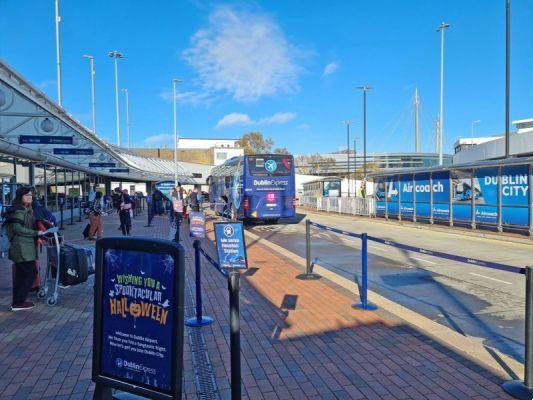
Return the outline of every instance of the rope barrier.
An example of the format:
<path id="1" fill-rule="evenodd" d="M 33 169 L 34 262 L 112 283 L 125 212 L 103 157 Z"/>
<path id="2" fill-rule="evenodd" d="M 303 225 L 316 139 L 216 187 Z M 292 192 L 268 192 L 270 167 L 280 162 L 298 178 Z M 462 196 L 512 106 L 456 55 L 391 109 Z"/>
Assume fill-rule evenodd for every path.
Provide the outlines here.
<path id="1" fill-rule="evenodd" d="M 207 254 L 203 248 L 200 248 L 200 253 L 206 258 L 208 262 L 216 268 L 220 273 L 226 277 L 228 276 L 228 275 L 227 271 L 223 270 L 220 266 L 212 257 Z"/>
<path id="2" fill-rule="evenodd" d="M 407 245 L 376 237 L 368 236 L 366 239 L 379 243 L 400 249 L 427 255 L 459 262 L 474 265 L 521 274 L 525 274 L 525 268 L 518 267 L 504 264 L 467 257 L 459 256 L 438 251 L 430 250 L 413 246 Z M 310 225 L 329 231 L 351 237 L 362 238 L 361 234 L 346 231 L 320 224 L 314 222 L 310 222 Z"/>

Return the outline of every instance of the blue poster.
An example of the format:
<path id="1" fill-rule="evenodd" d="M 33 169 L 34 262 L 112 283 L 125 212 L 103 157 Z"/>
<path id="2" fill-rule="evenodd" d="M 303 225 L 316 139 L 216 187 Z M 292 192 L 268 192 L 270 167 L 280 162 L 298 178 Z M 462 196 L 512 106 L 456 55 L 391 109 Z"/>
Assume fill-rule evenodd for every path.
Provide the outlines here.
<path id="1" fill-rule="evenodd" d="M 425 173 L 421 174 L 415 174 L 415 193 L 417 205 L 417 210 L 419 203 L 430 203 L 430 177 L 429 173 Z M 427 213 L 427 217 L 429 217 L 429 207 Z M 416 214 L 418 215 L 418 209 Z"/>
<path id="2" fill-rule="evenodd" d="M 197 238 L 205 238 L 205 221 L 206 221 L 204 212 L 189 212 L 189 220 L 190 218 L 189 224 L 190 236 Z"/>
<path id="3" fill-rule="evenodd" d="M 413 182 L 413 177 L 410 175 L 403 175 L 401 176 L 400 177 L 400 194 L 401 202 L 412 202 L 413 200 L 413 193 L 414 189 Z"/>
<path id="4" fill-rule="evenodd" d="M 376 205 L 375 207 L 376 211 L 376 215 L 385 215 L 385 202 L 383 201 L 376 201 Z"/>
<path id="5" fill-rule="evenodd" d="M 245 244 L 244 239 L 243 225 L 239 222 L 214 223 L 217 250 L 219 262 L 221 268 L 239 269 L 243 269 L 247 268 L 247 261 Z"/>
<path id="6" fill-rule="evenodd" d="M 445 171 L 441 172 L 436 172 L 432 174 L 433 188 L 433 204 L 440 203 L 444 203 L 449 204 L 450 188 L 449 181 L 450 175 L 449 171 Z"/>
<path id="7" fill-rule="evenodd" d="M 91 155 L 95 154 L 93 149 L 88 149 L 68 148 L 53 148 L 53 154 L 58 155 Z"/>
<path id="8" fill-rule="evenodd" d="M 172 384 L 172 346 L 173 309 L 176 305 L 172 304 L 174 289 L 174 260 L 173 255 L 120 249 L 107 249 L 104 254 L 103 271 L 102 354 L 101 368 L 104 374 L 135 383 L 152 386 L 170 392 Z"/>
<path id="9" fill-rule="evenodd" d="M 160 181 L 155 184 L 155 188 L 159 190 L 163 193 L 163 195 L 169 199 L 171 198 L 171 194 L 175 187 L 175 182 L 173 181 Z"/>
<path id="10" fill-rule="evenodd" d="M 19 135 L 19 144 L 62 144 L 73 145 L 73 136 L 57 136 L 35 135 Z"/>
<path id="11" fill-rule="evenodd" d="M 89 167 L 92 168 L 112 168 L 116 167 L 116 163 L 110 162 L 101 162 L 93 163 L 89 162 Z"/>
<path id="12" fill-rule="evenodd" d="M 515 166 L 503 167 L 501 179 L 502 179 L 502 204 L 508 206 L 522 206 L 527 207 L 528 205 L 529 186 L 528 181 L 528 165 L 522 165 L 520 166 Z M 527 225 L 528 223 L 527 219 L 520 225 Z"/>

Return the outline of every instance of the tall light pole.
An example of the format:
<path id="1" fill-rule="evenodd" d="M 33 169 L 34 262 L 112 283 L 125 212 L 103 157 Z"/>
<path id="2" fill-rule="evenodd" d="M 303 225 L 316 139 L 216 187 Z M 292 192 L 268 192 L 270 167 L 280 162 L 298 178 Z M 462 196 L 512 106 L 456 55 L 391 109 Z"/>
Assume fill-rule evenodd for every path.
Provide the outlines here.
<path id="1" fill-rule="evenodd" d="M 173 113 L 174 119 L 173 117 L 174 139 L 174 152 L 175 174 L 175 187 L 178 183 L 178 174 L 177 151 L 178 143 L 177 124 L 177 120 L 176 97 L 176 83 L 183 82 L 179 79 L 175 78 L 172 80 L 173 86 Z"/>
<path id="2" fill-rule="evenodd" d="M 443 21 L 436 31 L 441 33 L 441 54 L 440 77 L 440 102 L 439 125 L 439 165 L 443 165 L 443 96 L 444 74 L 444 30 L 450 27 L 450 24 L 444 22 Z"/>
<path id="3" fill-rule="evenodd" d="M 60 22 L 61 18 L 59 14 L 59 0 L 55 0 L 55 15 L 56 37 L 56 55 L 57 77 L 58 103 L 59 106 L 62 107 L 62 87 L 61 66 L 61 61 L 60 38 Z"/>
<path id="4" fill-rule="evenodd" d="M 505 158 L 509 158 L 510 148 L 510 134 L 509 130 L 510 118 L 510 50 L 511 22 L 510 18 L 511 8 L 511 0 L 507 0 L 506 3 L 506 83 L 505 106 Z"/>
<path id="5" fill-rule="evenodd" d="M 92 108 L 93 130 L 93 134 L 97 135 L 96 134 L 96 112 L 95 91 L 95 78 L 94 61 L 94 57 L 90 55 L 83 55 L 83 57 L 89 59 L 90 63 L 91 77 L 91 96 Z"/>
<path id="6" fill-rule="evenodd" d="M 363 179 L 366 183 L 367 172 L 367 168 L 366 163 L 367 159 L 366 136 L 366 92 L 372 89 L 372 87 L 364 85 L 365 86 L 359 86 L 355 88 L 363 91 Z"/>
<path id="7" fill-rule="evenodd" d="M 481 122 L 481 120 L 474 120 L 476 121 L 472 121 L 471 128 L 471 143 L 472 147 L 474 143 L 474 128 L 475 124 L 477 124 Z"/>
<path id="8" fill-rule="evenodd" d="M 123 93 L 124 91 L 126 102 L 126 119 L 127 131 L 128 149 L 132 148 L 131 147 L 130 138 L 130 127 L 129 108 L 129 94 L 128 89 L 122 89 Z"/>
<path id="9" fill-rule="evenodd" d="M 350 126 L 351 122 L 350 120 L 347 120 L 343 121 L 346 126 L 346 130 L 347 148 L 347 182 L 348 188 L 347 193 L 347 197 L 350 197 L 350 145 L 350 141 L 349 137 L 350 133 Z"/>
<path id="10" fill-rule="evenodd" d="M 119 109 L 118 86 L 118 59 L 123 58 L 123 54 L 116 50 L 108 52 L 108 56 L 114 59 L 115 79 L 115 89 L 116 121 L 117 145 L 119 146 L 121 145 L 120 138 L 120 118 Z"/>

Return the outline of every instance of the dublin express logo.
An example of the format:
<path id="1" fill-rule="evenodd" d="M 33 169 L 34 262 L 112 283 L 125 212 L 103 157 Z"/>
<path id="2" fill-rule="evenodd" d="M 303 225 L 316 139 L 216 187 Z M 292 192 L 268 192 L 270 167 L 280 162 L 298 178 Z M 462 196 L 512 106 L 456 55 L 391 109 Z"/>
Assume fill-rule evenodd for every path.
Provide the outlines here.
<path id="1" fill-rule="evenodd" d="M 116 361 L 116 366 L 121 369 L 122 367 L 123 369 L 124 364 L 122 359 L 121 358 L 117 358 Z"/>
<path id="2" fill-rule="evenodd" d="M 273 160 L 267 160 L 265 163 L 265 168 L 267 171 L 268 172 L 272 173 L 276 171 L 277 169 L 277 163 Z"/>

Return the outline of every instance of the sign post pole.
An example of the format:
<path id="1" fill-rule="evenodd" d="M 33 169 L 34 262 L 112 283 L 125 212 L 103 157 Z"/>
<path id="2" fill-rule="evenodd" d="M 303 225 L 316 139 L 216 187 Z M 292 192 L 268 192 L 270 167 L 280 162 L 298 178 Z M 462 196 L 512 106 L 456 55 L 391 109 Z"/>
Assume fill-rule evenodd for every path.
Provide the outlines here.
<path id="1" fill-rule="evenodd" d="M 239 303 L 239 289 L 240 273 L 236 270 L 232 270 L 229 275 L 228 280 L 228 285 L 230 305 L 230 338 L 231 360 L 231 396 L 232 400 L 241 400 L 241 371 L 240 348 L 240 326 Z"/>
<path id="2" fill-rule="evenodd" d="M 64 230 L 65 229 L 63 223 L 64 221 L 63 216 L 63 212 L 64 206 L 63 199 L 60 204 L 60 230 Z"/>

